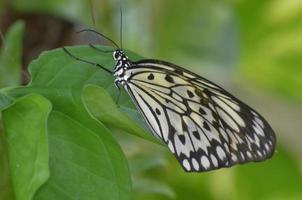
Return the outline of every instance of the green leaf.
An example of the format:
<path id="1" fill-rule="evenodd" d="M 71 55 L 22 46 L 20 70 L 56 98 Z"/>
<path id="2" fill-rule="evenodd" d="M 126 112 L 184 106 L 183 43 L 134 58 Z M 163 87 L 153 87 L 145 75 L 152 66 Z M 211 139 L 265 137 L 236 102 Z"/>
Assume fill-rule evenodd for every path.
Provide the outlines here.
<path id="1" fill-rule="evenodd" d="M 0 132 L 0 175 L 0 199 L 10 200 L 13 199 L 13 194 L 10 177 L 9 167 L 8 163 L 7 146 L 5 142 L 5 139 L 3 131 L 1 125 Z"/>
<path id="2" fill-rule="evenodd" d="M 3 40 L 3 44 L 0 55 L 0 87 L 9 86 L 15 86 L 20 84 L 21 82 L 22 69 L 21 68 L 21 59 L 22 47 L 24 28 L 24 24 L 22 21 L 18 21 L 11 26 L 7 33 L 4 42 Z"/>
<path id="3" fill-rule="evenodd" d="M 92 119 L 86 118 L 84 123 L 61 112 L 55 111 L 50 115 L 49 124 L 50 168 L 51 175 L 49 180 L 39 191 L 35 199 L 92 199 L 102 199 L 115 200 L 130 199 L 131 195 L 131 183 L 128 174 L 128 170 L 126 160 L 121 154 L 120 149 L 102 124 L 96 124 Z M 97 131 L 101 136 L 97 135 Z"/>
<path id="4" fill-rule="evenodd" d="M 107 128 L 88 112 L 82 101 L 83 97 L 83 88 L 89 84 L 98 85 L 105 89 L 102 98 L 109 94 L 116 98 L 117 96 L 117 91 L 113 83 L 113 76 L 96 67 L 77 61 L 69 56 L 61 49 L 57 49 L 43 54 L 35 61 L 31 63 L 30 68 L 32 79 L 29 85 L 25 87 L 3 89 L 2 94 L 7 99 L 18 99 L 30 93 L 36 93 L 45 97 L 50 100 L 53 106 L 53 111 L 50 116 L 48 123 L 48 129 L 50 156 L 50 179 L 37 193 L 36 199 L 87 199 L 87 195 L 91 199 L 131 199 L 131 190 L 132 186 L 127 161 L 120 147 L 116 142 Z M 81 58 L 98 63 L 106 67 L 113 67 L 113 60 L 110 54 L 103 54 L 87 46 L 68 48 L 72 53 Z M 123 93 L 120 99 L 120 106 L 129 109 L 133 107 L 127 95 Z M 115 123 L 115 128 L 120 128 L 121 125 Z M 143 128 L 135 128 L 136 133 Z M 108 49 L 105 47 L 99 47 L 97 48 Z M 130 122 L 130 118 L 124 118 Z M 128 54 L 139 57 L 132 53 Z"/>
<path id="5" fill-rule="evenodd" d="M 12 183 L 14 190 L 15 200 L 31 200 L 36 191 L 49 177 L 48 160 L 47 132 L 46 125 L 48 115 L 51 109 L 51 105 L 49 101 L 42 97 L 37 95 L 28 95 L 18 100 L 11 106 L 3 111 L 3 123 L 7 144 L 9 160 L 9 164 L 11 172 Z"/>
<path id="6" fill-rule="evenodd" d="M 68 98 L 72 103 L 66 107 L 66 99 L 61 101 L 63 103 L 53 103 L 55 109 L 62 110 L 67 113 L 74 113 L 78 108 L 74 109 L 71 105 L 76 107 L 81 103 L 81 99 L 77 102 L 73 102 L 72 97 L 74 96 L 73 91 L 77 93 L 76 95 L 81 95 L 82 88 L 86 85 L 92 84 L 101 86 L 103 89 L 100 94 L 94 94 L 99 98 L 99 102 L 94 101 L 92 106 L 86 105 L 88 110 L 95 116 L 99 112 L 98 107 L 103 106 L 110 102 L 111 106 L 114 106 L 112 100 L 108 95 L 111 95 L 113 99 L 117 99 L 118 91 L 114 85 L 114 80 L 113 76 L 102 70 L 94 66 L 76 60 L 68 55 L 61 49 L 58 49 L 42 54 L 39 59 L 31 63 L 30 70 L 32 77 L 31 83 L 26 87 L 22 87 L 3 91 L 6 96 L 10 96 L 18 97 L 30 92 L 36 92 L 44 95 L 52 101 L 56 101 L 60 99 Z M 122 118 L 119 123 L 115 123 L 116 119 L 107 112 L 100 118 L 96 117 L 99 120 L 104 120 L 102 122 L 111 127 L 119 129 L 123 128 L 131 134 L 138 135 L 146 139 L 157 143 L 161 143 L 146 133 L 146 126 L 144 122 L 137 111 L 133 109 L 133 104 L 124 90 L 122 90 L 119 101 L 120 110 L 128 116 Z M 79 47 L 68 48 L 74 55 L 80 58 L 97 63 L 112 70 L 114 65 L 114 64 L 111 54 L 98 52 L 91 48 L 86 46 L 77 46 Z M 142 59 L 141 57 L 131 52 L 127 51 L 127 55 L 134 60 Z M 104 50 L 110 50 L 110 48 L 102 46 L 97 47 Z M 83 96 L 83 100 L 86 101 L 93 98 Z M 131 121 L 132 127 L 125 128 L 127 124 Z M 85 94 L 90 93 L 86 91 Z M 96 107 L 94 111 L 94 106 Z"/>

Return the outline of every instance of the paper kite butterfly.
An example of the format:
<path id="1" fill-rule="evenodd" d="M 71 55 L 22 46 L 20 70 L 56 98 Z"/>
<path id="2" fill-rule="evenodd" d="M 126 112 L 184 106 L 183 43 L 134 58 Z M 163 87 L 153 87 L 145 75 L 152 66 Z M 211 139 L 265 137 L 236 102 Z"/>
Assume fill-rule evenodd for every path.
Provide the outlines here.
<path id="1" fill-rule="evenodd" d="M 100 65 L 75 57 L 65 48 L 63 48 L 69 55 L 78 60 L 95 65 L 105 70 L 114 76 L 116 86 L 122 85 L 129 95 L 142 116 L 145 120 L 154 136 L 161 139 L 175 156 L 186 172 L 202 172 L 249 162 L 253 161 L 256 162 L 270 158 L 274 152 L 276 142 L 276 138 L 274 132 L 268 123 L 260 114 L 219 86 L 204 78 L 194 73 L 169 62 L 151 59 L 147 59 L 134 62 L 129 59 L 123 50 L 110 39 L 102 34 L 97 33 L 112 42 L 117 48 L 113 53 L 113 58 L 115 61 L 115 67 L 113 72 Z M 95 46 L 89 45 L 98 50 Z"/>

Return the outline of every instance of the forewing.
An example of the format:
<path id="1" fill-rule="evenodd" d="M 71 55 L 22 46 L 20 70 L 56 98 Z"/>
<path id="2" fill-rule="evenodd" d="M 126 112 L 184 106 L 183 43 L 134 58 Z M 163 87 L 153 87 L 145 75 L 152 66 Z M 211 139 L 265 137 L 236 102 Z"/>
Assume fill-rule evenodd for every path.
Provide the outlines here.
<path id="1" fill-rule="evenodd" d="M 187 70 L 166 62 L 155 60 L 143 60 L 133 64 L 133 66 L 125 72 L 129 78 L 125 87 L 150 127 L 154 135 L 160 138 L 164 141 L 186 171 L 207 171 L 223 167 L 229 167 L 235 164 L 253 161 L 260 161 L 272 156 L 275 145 L 275 136 L 273 131 L 264 118 L 254 110 L 215 84 Z"/>

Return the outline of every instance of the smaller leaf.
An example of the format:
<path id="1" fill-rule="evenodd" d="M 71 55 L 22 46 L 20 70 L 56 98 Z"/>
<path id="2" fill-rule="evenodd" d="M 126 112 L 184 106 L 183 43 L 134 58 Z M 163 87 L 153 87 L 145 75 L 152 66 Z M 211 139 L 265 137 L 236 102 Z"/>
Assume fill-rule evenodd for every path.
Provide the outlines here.
<path id="1" fill-rule="evenodd" d="M 153 168 L 165 166 L 165 162 L 163 158 L 158 156 L 159 155 L 140 155 L 133 157 L 129 158 L 129 166 L 132 173 L 133 174 L 138 174 L 148 170 L 155 169 Z"/>
<path id="2" fill-rule="evenodd" d="M 12 86 L 19 85 L 21 81 L 21 74 L 22 76 L 21 67 L 21 61 L 22 43 L 24 28 L 24 23 L 21 21 L 19 21 L 12 25 L 12 26 L 8 31 L 6 35 L 6 37 L 3 43 L 0 55 L 0 85 L 1 87 L 6 86 Z"/>
<path id="3" fill-rule="evenodd" d="M 48 160 L 48 150 L 47 131 L 46 122 L 51 109 L 51 105 L 49 101 L 43 97 L 35 94 L 31 94 L 19 99 L 12 105 L 3 111 L 3 124 L 5 132 L 5 136 L 7 141 L 8 154 L 13 188 L 16 200 L 31 200 L 37 190 L 49 177 Z"/>
<path id="4" fill-rule="evenodd" d="M 142 122 L 134 121 L 133 118 L 134 114 L 132 113 L 137 113 L 137 111 L 132 109 L 128 107 L 121 106 L 121 109 L 118 108 L 114 102 L 111 97 L 106 91 L 107 90 L 97 86 L 89 85 L 84 88 L 83 97 L 83 101 L 86 106 L 87 110 L 98 120 L 114 128 L 122 129 L 130 133 L 156 143 L 161 144 L 153 135 L 146 130 Z"/>
<path id="5" fill-rule="evenodd" d="M 168 199 L 175 199 L 176 196 L 172 189 L 169 186 L 162 182 L 157 181 L 150 179 L 139 179 L 134 181 L 134 186 L 133 184 L 134 191 L 136 196 L 151 195 L 162 195 L 168 197 Z M 138 198 L 141 199 L 143 198 Z"/>
<path id="6" fill-rule="evenodd" d="M 11 98 L 0 92 L 0 110 L 2 110 L 6 107 L 11 104 L 13 100 Z"/>

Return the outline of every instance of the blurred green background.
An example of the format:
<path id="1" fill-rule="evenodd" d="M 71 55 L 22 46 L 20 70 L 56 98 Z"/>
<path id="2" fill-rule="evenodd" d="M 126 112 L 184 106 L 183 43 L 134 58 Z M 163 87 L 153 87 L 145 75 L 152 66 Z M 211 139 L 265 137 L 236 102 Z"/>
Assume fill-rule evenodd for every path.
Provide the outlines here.
<path id="1" fill-rule="evenodd" d="M 90 27 L 109 36 L 119 43 L 120 25 L 120 6 L 123 11 L 123 47 L 138 53 L 147 58 L 156 58 L 170 61 L 193 71 L 217 83 L 263 114 L 273 127 L 277 135 L 278 143 L 274 157 L 266 162 L 239 166 L 201 174 L 189 174 L 184 172 L 167 149 L 157 145 L 132 136 L 117 133 L 116 137 L 127 155 L 132 175 L 134 195 L 134 199 L 207 199 L 211 200 L 230 199 L 263 199 L 267 200 L 292 199 L 302 199 L 302 136 L 301 132 L 302 112 L 302 0 L 223 0 L 219 1 L 203 0 L 182 1 L 178 0 L 127 0 L 123 1 L 111 0 L 42 0 L 1 0 L 0 5 L 1 18 L 0 23 L 2 49 L 0 57 L 0 81 L 1 87 L 27 83 L 29 79 L 26 70 L 28 63 L 39 55 L 41 51 L 68 45 L 95 43 L 106 44 L 104 40 L 89 34 L 79 35 L 75 33 L 78 29 Z M 6 180 L 0 179 L 0 193 L 7 190 Z M 0 168 L 3 173 L 8 168 L 2 162 Z M 22 20 L 12 28 L 16 30 L 8 29 L 18 20 Z"/>

